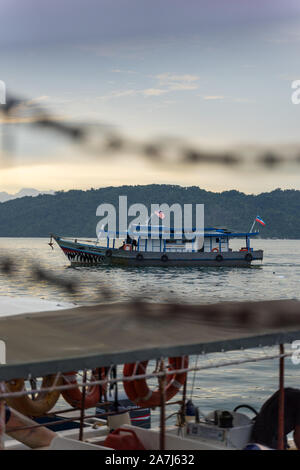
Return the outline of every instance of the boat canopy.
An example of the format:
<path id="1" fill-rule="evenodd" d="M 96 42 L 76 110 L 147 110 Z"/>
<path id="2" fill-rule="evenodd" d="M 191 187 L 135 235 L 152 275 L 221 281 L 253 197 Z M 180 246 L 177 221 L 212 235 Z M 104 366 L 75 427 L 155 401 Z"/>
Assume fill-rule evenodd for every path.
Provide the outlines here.
<path id="1" fill-rule="evenodd" d="M 7 354 L 7 363 L 0 366 L 0 382 L 18 378 L 39 377 L 54 373 L 75 370 L 92 369 L 97 367 L 136 362 L 158 358 L 226 351 L 287 343 L 300 339 L 300 302 L 292 300 L 226 303 L 206 305 L 160 304 L 142 302 L 114 303 L 80 307 L 63 310 L 20 315 L 0 318 L 1 339 L 6 342 Z"/>

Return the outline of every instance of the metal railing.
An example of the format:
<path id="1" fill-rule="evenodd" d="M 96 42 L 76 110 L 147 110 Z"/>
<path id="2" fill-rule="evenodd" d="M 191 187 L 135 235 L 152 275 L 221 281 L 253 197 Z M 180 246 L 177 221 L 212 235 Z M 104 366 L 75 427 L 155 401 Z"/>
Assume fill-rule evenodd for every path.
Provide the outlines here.
<path id="1" fill-rule="evenodd" d="M 275 354 L 265 354 L 259 357 L 247 357 L 243 359 L 220 361 L 214 364 L 209 363 L 205 365 L 195 365 L 179 369 L 168 370 L 165 365 L 163 359 L 160 362 L 159 370 L 149 373 L 138 374 L 127 377 L 123 376 L 112 378 L 108 373 L 105 379 L 97 380 L 87 380 L 87 371 L 83 371 L 83 381 L 73 384 L 55 385 L 34 390 L 34 394 L 42 394 L 48 392 L 59 391 L 61 392 L 78 388 L 82 388 L 82 399 L 81 406 L 77 408 L 60 409 L 55 413 L 50 411 L 42 417 L 52 417 L 73 411 L 80 410 L 80 418 L 60 418 L 59 423 L 70 423 L 75 421 L 79 421 L 79 440 L 83 440 L 85 421 L 93 418 L 106 418 L 120 413 L 117 408 L 116 411 L 97 412 L 93 414 L 86 415 L 85 410 L 86 391 L 88 387 L 100 386 L 105 388 L 123 382 L 157 378 L 159 385 L 159 392 L 161 397 L 160 410 L 160 451 L 165 449 L 166 418 L 165 407 L 172 405 L 179 405 L 179 410 L 175 414 L 179 415 L 181 426 L 185 424 L 184 412 L 186 401 L 186 392 L 187 378 L 182 388 L 182 399 L 166 402 L 165 395 L 167 377 L 176 374 L 185 374 L 229 366 L 245 364 L 277 359 L 280 361 L 279 378 L 280 390 L 281 398 L 283 392 L 284 384 L 284 371 L 283 362 L 285 358 L 289 357 L 293 354 L 284 352 L 283 345 L 280 345 L 279 353 Z M 6 399 L 11 398 L 19 398 L 32 395 L 32 390 L 24 390 L 16 392 L 6 391 L 6 385 L 3 381 L 0 385 L 0 413 L 3 408 Z M 279 441 L 278 448 L 283 448 L 283 444 L 282 423 L 284 419 L 284 409 L 281 399 L 279 403 L 280 407 L 279 419 L 280 425 Z M 38 424 L 10 429 L 10 432 L 42 427 L 45 424 Z M 98 403 L 102 407 L 112 405 L 113 402 L 104 397 L 104 401 Z M 5 431 L 5 426 L 2 419 L 2 427 L 0 424 L 0 441 L 3 440 L 3 435 Z M 63 376 L 63 372 L 58 372 L 55 379 L 54 383 L 57 383 L 58 379 Z M 142 406 L 131 407 L 130 410 L 137 410 L 143 408 Z M 48 426 L 57 424 L 57 421 L 47 422 Z"/>

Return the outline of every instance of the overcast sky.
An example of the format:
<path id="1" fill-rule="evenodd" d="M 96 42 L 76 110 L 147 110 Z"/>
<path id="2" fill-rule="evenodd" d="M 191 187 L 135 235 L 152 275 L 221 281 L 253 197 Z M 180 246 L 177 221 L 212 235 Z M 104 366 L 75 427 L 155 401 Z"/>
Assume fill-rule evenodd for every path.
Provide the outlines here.
<path id="1" fill-rule="evenodd" d="M 0 12 L 2 21 L 0 32 L 0 80 L 5 81 L 8 91 L 33 100 L 64 119 L 112 124 L 126 135 L 140 139 L 164 136 L 180 137 L 198 145 L 226 148 L 239 143 L 256 144 L 293 143 L 299 141 L 300 106 L 291 104 L 291 81 L 300 78 L 299 56 L 300 36 L 300 3 L 295 0 L 206 0 L 113 0 L 1 0 Z M 12 192 L 26 186 L 48 189 L 84 188 L 124 184 L 162 183 L 195 184 L 210 190 L 237 189 L 254 193 L 279 187 L 292 187 L 300 189 L 300 179 L 296 173 L 280 171 L 263 175 L 260 170 L 235 173 L 219 168 L 199 168 L 192 171 L 172 171 L 172 167 L 161 169 L 131 160 L 129 165 L 114 162 L 109 159 L 92 161 L 84 151 L 74 149 L 52 136 L 30 132 L 17 126 L 14 166 L 1 168 L 1 190 Z"/>

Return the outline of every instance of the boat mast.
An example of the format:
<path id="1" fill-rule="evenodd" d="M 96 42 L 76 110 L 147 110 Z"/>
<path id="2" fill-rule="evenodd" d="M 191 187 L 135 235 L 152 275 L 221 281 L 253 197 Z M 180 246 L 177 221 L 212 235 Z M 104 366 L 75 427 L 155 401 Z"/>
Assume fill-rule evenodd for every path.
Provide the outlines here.
<path id="1" fill-rule="evenodd" d="M 249 232 L 250 234 L 253 230 L 256 222 L 256 218 L 255 218 Z"/>

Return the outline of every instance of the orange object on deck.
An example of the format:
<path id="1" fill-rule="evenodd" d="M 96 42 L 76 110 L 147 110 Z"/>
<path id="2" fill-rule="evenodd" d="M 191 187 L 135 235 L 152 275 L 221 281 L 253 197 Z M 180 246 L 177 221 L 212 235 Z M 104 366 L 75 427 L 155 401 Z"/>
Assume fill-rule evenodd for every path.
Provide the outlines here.
<path id="1" fill-rule="evenodd" d="M 137 436 L 134 430 L 123 428 L 118 428 L 109 434 L 105 440 L 103 444 L 106 448 L 107 447 L 111 448 L 115 450 L 146 450 L 145 448 Z"/>
<path id="2" fill-rule="evenodd" d="M 123 247 L 124 250 L 127 251 L 132 251 L 132 245 L 130 244 L 125 244 Z"/>

